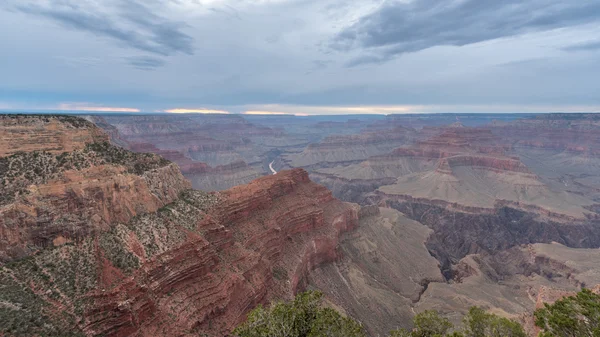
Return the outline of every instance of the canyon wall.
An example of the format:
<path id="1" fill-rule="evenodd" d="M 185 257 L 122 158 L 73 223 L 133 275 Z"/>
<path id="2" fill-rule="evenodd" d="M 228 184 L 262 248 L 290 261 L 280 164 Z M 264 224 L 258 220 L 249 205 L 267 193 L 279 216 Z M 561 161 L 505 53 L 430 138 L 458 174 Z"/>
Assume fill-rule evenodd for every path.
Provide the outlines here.
<path id="1" fill-rule="evenodd" d="M 29 333 L 64 329 L 64 315 L 75 324 L 66 331 L 82 331 L 87 335 L 119 336 L 140 335 L 148 336 L 197 334 L 201 332 L 216 336 L 226 335 L 256 305 L 274 299 L 289 298 L 304 287 L 309 273 L 322 263 L 335 261 L 338 257 L 337 247 L 340 234 L 357 226 L 359 207 L 335 200 L 325 188 L 309 181 L 307 172 L 298 169 L 259 179 L 250 184 L 216 194 L 190 190 L 181 194 L 177 200 L 154 213 L 150 213 L 73 243 L 69 243 L 2 267 L 3 282 L 11 275 L 17 275 L 10 283 L 16 297 L 1 298 L 20 307 L 21 298 L 29 300 L 24 317 L 38 315 L 49 318 L 42 327 L 30 326 Z M 63 314 L 56 312 L 54 306 L 60 307 Z M 85 275 L 80 275 L 78 269 L 87 271 Z"/>
<path id="2" fill-rule="evenodd" d="M 196 116 L 192 113 L 182 115 L 138 116 L 88 116 L 89 120 L 105 130 L 110 136 L 112 142 L 135 152 L 148 152 L 157 154 L 178 164 L 184 176 L 191 181 L 193 188 L 209 191 L 224 190 L 234 186 L 247 183 L 267 173 L 265 165 L 269 160 L 269 152 L 273 147 L 268 143 L 281 144 L 285 143 L 285 138 L 282 133 L 267 127 L 253 125 L 240 116 Z"/>
<path id="3" fill-rule="evenodd" d="M 5 309 L 0 311 L 2 332 L 10 335 L 79 334 L 94 336 L 119 336 L 196 335 L 204 333 L 213 336 L 226 336 L 255 305 L 275 299 L 289 298 L 306 286 L 309 274 L 320 265 L 338 260 L 339 235 L 358 226 L 360 206 L 339 201 L 325 188 L 311 182 L 306 171 L 299 169 L 283 171 L 219 193 L 209 193 L 191 190 L 176 165 L 154 155 L 132 153 L 102 141 L 83 144 L 80 149 L 58 154 L 34 151 L 2 157 L 2 178 L 15 192 L 2 204 L 2 255 L 5 261 L 0 267 L 1 301 Z M 26 161 L 34 163 L 42 162 L 50 172 L 26 173 L 17 176 Z M 99 131 L 88 124 L 92 132 Z"/>
<path id="4" fill-rule="evenodd" d="M 42 115 L 37 117 L 33 117 L 25 115 L 0 115 L 0 156 L 5 156 L 13 154 L 20 151 L 28 152 L 35 151 L 46 151 L 51 153 L 55 153 L 69 152 L 74 150 L 81 149 L 88 143 L 108 140 L 108 136 L 100 130 L 95 128 L 88 122 L 80 118 L 69 116 L 54 116 Z"/>
<path id="5" fill-rule="evenodd" d="M 29 117 L 4 117 L 0 122 L 2 129 L 19 130 L 21 135 L 31 135 L 30 139 L 14 144 L 15 154 L 0 157 L 0 176 L 4 187 L 0 204 L 0 261 L 28 255 L 39 249 L 52 246 L 54 241 L 78 240 L 93 232 L 106 229 L 119 222 L 127 222 L 135 216 L 153 211 L 175 200 L 180 192 L 191 187 L 175 165 L 153 154 L 134 154 L 108 144 L 108 137 L 92 124 L 76 117 Z M 56 136 L 46 136 L 54 132 Z M 34 142 L 42 142 L 35 147 Z"/>

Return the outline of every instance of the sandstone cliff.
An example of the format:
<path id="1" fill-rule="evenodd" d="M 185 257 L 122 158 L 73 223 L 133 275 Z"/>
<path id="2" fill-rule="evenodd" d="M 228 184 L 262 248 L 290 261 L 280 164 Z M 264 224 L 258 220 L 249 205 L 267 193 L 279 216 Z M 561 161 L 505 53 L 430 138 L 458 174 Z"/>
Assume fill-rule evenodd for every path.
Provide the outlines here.
<path id="1" fill-rule="evenodd" d="M 0 156 L 6 156 L 21 151 L 27 152 L 36 151 L 46 151 L 55 154 L 81 149 L 88 143 L 103 141 L 108 141 L 108 136 L 88 122 L 80 118 L 69 116 L 58 116 L 42 115 L 34 117 L 26 115 L 0 115 Z"/>
<path id="2" fill-rule="evenodd" d="M 74 334 L 113 336 L 197 335 L 203 333 L 216 336 L 226 335 L 255 305 L 277 298 L 289 298 L 305 286 L 310 272 L 320 264 L 338 259 L 338 243 L 341 233 L 357 227 L 360 207 L 336 200 L 327 189 L 310 181 L 306 172 L 300 169 L 284 171 L 220 193 L 208 193 L 191 190 L 175 165 L 153 155 L 132 153 L 103 142 L 90 142 L 76 150 L 55 155 L 47 152 L 23 152 L 3 158 L 3 183 L 13 186 L 11 198 L 5 199 L 1 209 L 2 255 L 7 262 L 0 267 L 1 332 L 13 335 Z M 37 172 L 33 164 L 44 163 L 45 170 Z M 94 126 L 88 126 L 90 132 L 97 132 Z M 23 169 L 27 166 L 33 166 L 32 172 Z"/>
<path id="3" fill-rule="evenodd" d="M 182 153 L 175 150 L 162 150 L 155 147 L 154 145 L 146 143 L 136 143 L 129 146 L 129 149 L 136 152 L 148 152 L 157 154 L 171 161 L 177 163 L 185 177 L 190 180 L 193 188 L 208 191 L 216 191 L 225 190 L 234 186 L 245 184 L 263 175 L 260 171 L 249 165 L 243 161 L 235 161 L 228 164 L 211 167 L 207 164 L 203 162 L 195 161 L 187 157 Z"/>
<path id="4" fill-rule="evenodd" d="M 4 302 L 10 302 L 21 317 L 47 317 L 43 326 L 30 326 L 28 333 L 65 329 L 64 318 L 75 324 L 70 328 L 91 335 L 117 336 L 140 335 L 150 336 L 196 334 L 203 331 L 215 335 L 224 335 L 244 318 L 244 314 L 256 305 L 272 298 L 287 298 L 304 286 L 309 272 L 322 263 L 336 260 L 339 233 L 357 226 L 359 208 L 334 199 L 326 189 L 310 182 L 306 171 L 294 170 L 259 179 L 250 184 L 217 194 L 189 191 L 157 212 L 147 214 L 76 242 L 45 251 L 2 268 L 2 282 L 10 285 L 10 297 L 0 296 Z M 21 318 L 15 317 L 11 326 L 16 326 Z M 29 301 L 24 308 L 21 298 Z"/>
<path id="5" fill-rule="evenodd" d="M 107 136 L 92 124 L 76 117 L 3 117 L 0 121 L 0 128 L 14 130 L 18 129 L 21 135 L 31 135 L 29 139 L 12 144 L 15 154 L 0 157 L 0 178 L 3 188 L 0 204 L 0 261 L 27 255 L 39 249 L 67 241 L 78 240 L 95 231 L 107 229 L 119 222 L 126 222 L 136 215 L 154 211 L 177 198 L 180 192 L 189 188 L 189 184 L 183 177 L 176 166 L 157 156 L 149 154 L 134 154 L 106 143 Z M 56 132 L 41 141 L 40 136 Z"/>

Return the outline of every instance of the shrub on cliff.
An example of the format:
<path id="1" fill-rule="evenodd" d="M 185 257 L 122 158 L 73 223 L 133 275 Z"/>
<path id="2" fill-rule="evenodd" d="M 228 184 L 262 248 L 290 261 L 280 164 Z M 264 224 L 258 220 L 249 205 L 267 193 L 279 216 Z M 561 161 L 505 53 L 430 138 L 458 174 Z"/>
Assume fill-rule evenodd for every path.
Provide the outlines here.
<path id="1" fill-rule="evenodd" d="M 276 336 L 289 337 L 367 337 L 361 324 L 348 317 L 343 316 L 333 309 L 322 307 L 322 292 L 310 291 L 297 295 L 293 302 L 277 302 L 266 308 L 259 306 L 250 313 L 246 322 L 234 330 L 234 335 L 241 337 L 272 337 Z"/>
<path id="2" fill-rule="evenodd" d="M 522 327 L 518 322 L 492 314 L 486 313 L 483 309 L 476 307 L 472 307 L 467 315 L 463 318 L 464 332 L 464 336 L 467 337 L 528 337 L 527 336 Z"/>
<path id="3" fill-rule="evenodd" d="M 514 321 L 491 314 L 486 313 L 483 309 L 476 307 L 472 307 L 469 312 L 463 319 L 463 331 L 452 331 L 454 327 L 452 323 L 447 319 L 442 317 L 435 311 L 426 311 L 418 314 L 413 318 L 414 330 L 408 331 L 403 329 L 392 331 L 389 337 L 527 337 L 521 325 Z"/>
<path id="4" fill-rule="evenodd" d="M 600 337 L 600 295 L 595 294 L 588 289 L 584 289 L 575 296 L 566 297 L 552 304 L 545 304 L 544 308 L 536 310 L 535 315 L 535 324 L 542 329 L 539 337 Z"/>
<path id="5" fill-rule="evenodd" d="M 267 308 L 260 306 L 249 314 L 248 320 L 234 331 L 235 335 L 241 337 L 315 337 L 319 336 L 332 337 L 362 337 L 367 336 L 361 324 L 348 317 L 343 316 L 333 309 L 322 307 L 322 294 L 318 292 L 307 292 L 298 295 L 293 302 L 278 302 Z M 547 304 L 535 312 L 535 324 L 542 329 L 539 337 L 600 337 L 600 296 L 585 288 L 576 295 L 564 298 L 552 304 Z M 434 311 L 427 311 L 417 314 L 413 320 L 414 328 L 410 331 L 403 329 L 391 331 L 389 337 L 528 337 L 518 322 L 487 313 L 482 308 L 472 307 L 463 319 L 462 329 L 455 329 L 451 322 Z"/>

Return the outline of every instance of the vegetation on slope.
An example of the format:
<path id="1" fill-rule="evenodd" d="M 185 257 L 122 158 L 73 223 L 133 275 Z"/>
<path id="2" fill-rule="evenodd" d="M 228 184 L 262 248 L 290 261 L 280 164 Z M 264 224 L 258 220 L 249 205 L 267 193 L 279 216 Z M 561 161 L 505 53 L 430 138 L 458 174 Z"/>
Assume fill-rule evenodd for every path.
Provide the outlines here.
<path id="1" fill-rule="evenodd" d="M 9 336 L 76 336 L 83 335 L 77 327 L 77 321 L 82 318 L 86 301 L 83 295 L 94 288 L 97 284 L 97 267 L 92 240 L 87 240 L 76 246 L 68 244 L 59 248 L 48 249 L 42 254 L 38 254 L 0 267 L 0 335 L 5 334 Z"/>
<path id="2" fill-rule="evenodd" d="M 97 127 L 93 123 L 81 117 L 69 115 L 47 114 L 0 114 L 0 118 L 16 120 L 29 121 L 35 122 L 36 121 L 43 121 L 44 123 L 48 123 L 52 120 L 55 120 L 59 122 L 70 126 L 76 129 L 89 129 Z"/>
<path id="3" fill-rule="evenodd" d="M 544 308 L 538 309 L 535 313 L 535 324 L 543 329 L 539 337 L 600 337 L 600 295 L 595 294 L 588 289 L 584 289 L 575 296 L 566 297 L 550 305 L 545 304 Z"/>
<path id="4" fill-rule="evenodd" d="M 321 336 L 328 337 L 364 337 L 366 334 L 361 324 L 349 317 L 345 317 L 333 309 L 322 307 L 322 293 L 313 291 L 300 294 L 291 302 L 277 302 L 266 308 L 259 306 L 249 314 L 247 321 L 234 330 L 235 335 L 241 337 L 311 337 Z M 451 322 L 434 311 L 425 311 L 414 316 L 412 331 L 402 329 L 391 331 L 389 337 L 528 337 L 523 328 L 518 322 L 489 313 L 478 307 L 472 307 L 463 319 L 462 328 L 455 328 Z M 536 325 L 542 329 L 539 337 L 600 337 L 600 297 L 585 288 L 576 295 L 562 299 L 535 312 Z"/>
<path id="5" fill-rule="evenodd" d="M 299 294 L 290 302 L 277 302 L 266 308 L 259 306 L 250 313 L 246 322 L 234 330 L 235 335 L 241 337 L 269 337 L 274 336 L 297 337 L 367 337 L 361 324 L 351 318 L 343 316 L 333 309 L 322 307 L 322 292 L 311 291 Z"/>
<path id="6" fill-rule="evenodd" d="M 27 193 L 27 186 L 44 184 L 53 179 L 58 179 L 65 170 L 81 170 L 94 166 L 107 164 L 125 167 L 127 173 L 141 175 L 147 171 L 169 165 L 169 161 L 155 154 L 143 153 L 134 153 L 106 142 L 87 144 L 84 149 L 55 155 L 45 151 L 19 152 L 12 155 L 0 158 L 0 187 L 4 191 L 0 195 L 0 206 L 10 203 L 19 195 Z"/>
<path id="7" fill-rule="evenodd" d="M 163 253 L 183 242 L 191 231 L 197 231 L 196 225 L 209 209 L 219 202 L 219 195 L 193 190 L 181 192 L 179 199 L 156 212 L 137 216 L 126 224 L 120 224 L 105 232 L 89 237 L 77 242 L 70 242 L 58 247 L 48 248 L 36 254 L 0 266 L 0 336 L 84 336 L 80 328 L 84 321 L 86 311 L 93 303 L 95 297 L 89 295 L 90 291 L 103 287 L 109 287 L 114 284 L 100 284 L 104 258 L 126 275 L 131 275 L 140 265 L 139 259 L 130 249 L 126 239 L 134 233 L 143 247 L 146 259 Z"/>
<path id="8" fill-rule="evenodd" d="M 397 330 L 390 332 L 390 337 L 490 337 L 528 337 L 519 323 L 493 314 L 486 313 L 483 309 L 476 307 L 472 307 L 463 319 L 463 325 L 462 329 L 456 329 L 448 319 L 441 317 L 436 311 L 427 311 L 420 313 L 415 316 L 413 321 L 414 327 L 412 331 L 408 331 L 404 329 Z"/>

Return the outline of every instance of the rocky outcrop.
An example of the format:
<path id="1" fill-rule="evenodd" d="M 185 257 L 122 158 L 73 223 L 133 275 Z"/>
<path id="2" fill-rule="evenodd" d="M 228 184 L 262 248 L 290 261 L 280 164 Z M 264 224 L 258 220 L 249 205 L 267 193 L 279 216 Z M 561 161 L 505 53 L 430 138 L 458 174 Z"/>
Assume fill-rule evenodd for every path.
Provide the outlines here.
<path id="1" fill-rule="evenodd" d="M 592 114 L 572 114 L 568 115 L 560 114 L 547 114 L 537 116 L 533 118 L 520 119 L 510 123 L 499 123 L 495 124 L 492 130 L 496 135 L 503 138 L 508 142 L 514 143 L 514 148 L 534 148 L 557 151 L 564 151 L 583 154 L 591 156 L 596 156 L 600 155 L 600 122 L 597 117 Z"/>
<path id="2" fill-rule="evenodd" d="M 379 207 L 376 205 L 369 205 L 367 206 L 362 206 L 359 211 L 359 219 L 363 219 L 369 217 L 381 215 Z"/>
<path id="3" fill-rule="evenodd" d="M 0 115 L 0 157 L 10 155 L 19 152 L 44 151 L 56 154 L 84 148 L 86 144 L 94 142 L 108 141 L 108 136 L 89 122 L 80 118 L 69 116 L 42 115 L 38 116 L 24 115 Z"/>
<path id="4" fill-rule="evenodd" d="M 310 174 L 312 180 L 327 187 L 339 199 L 349 202 L 364 204 L 367 198 L 367 195 L 383 185 L 393 184 L 395 180 L 394 178 L 373 179 L 366 180 L 358 179 L 347 179 L 331 174 L 322 173 L 321 170 Z"/>
<path id="5" fill-rule="evenodd" d="M 529 174 L 532 179 L 537 179 L 522 162 L 518 158 L 496 157 L 477 155 L 458 155 L 444 158 L 439 161 L 436 170 L 443 173 L 452 174 L 452 168 L 463 166 L 472 167 L 498 172 L 511 172 Z"/>
<path id="6" fill-rule="evenodd" d="M 219 191 L 228 189 L 234 186 L 246 184 L 257 178 L 262 176 L 263 174 L 253 167 L 247 165 L 244 161 L 240 161 L 213 167 L 207 167 L 204 172 L 198 171 L 192 171 L 183 174 L 191 181 L 193 188 L 194 188 L 206 191 Z"/>
<path id="7" fill-rule="evenodd" d="M 522 159 L 512 154 L 513 148 L 509 145 L 503 145 L 501 138 L 493 134 L 489 128 L 469 128 L 458 125 L 441 128 L 429 128 L 429 132 L 438 134 L 409 148 L 397 149 L 387 157 L 398 157 L 396 164 L 411 157 L 412 169 L 398 175 L 395 183 L 379 187 L 377 193 L 385 194 L 397 199 L 418 199 L 433 205 L 445 204 L 460 211 L 477 212 L 484 214 L 493 213 L 498 202 L 510 203 L 520 209 L 539 210 L 538 214 L 566 221 L 575 219 L 580 220 L 596 217 L 588 211 L 594 200 L 581 194 L 563 190 L 566 185 L 550 184 L 527 166 Z M 421 164 L 425 158 L 436 158 L 435 169 L 413 165 L 417 158 Z M 394 167 L 394 162 L 389 162 L 386 167 Z M 527 159 L 528 164 L 536 161 L 533 159 Z M 340 168 L 340 172 L 349 171 Z"/>
<path id="8" fill-rule="evenodd" d="M 413 142 L 414 130 L 399 127 L 393 129 L 377 132 L 367 132 L 356 135 L 345 135 L 331 136 L 327 137 L 320 142 L 310 145 L 300 153 L 294 154 L 289 154 L 283 157 L 286 164 L 292 167 L 305 167 L 320 166 L 324 163 L 333 164 L 350 163 L 364 160 L 374 155 L 384 154 L 391 151 L 396 148 Z"/>
<path id="9" fill-rule="evenodd" d="M 178 164 L 183 174 L 192 184 L 192 188 L 208 191 L 214 191 L 225 190 L 234 186 L 245 184 L 263 175 L 263 174 L 253 167 L 250 166 L 243 161 L 236 161 L 228 164 L 212 167 L 205 163 L 192 160 L 182 153 L 175 150 L 162 150 L 151 144 L 145 143 L 135 143 L 129 147 L 132 151 L 139 152 L 148 152 L 157 154 L 165 158 Z"/>
<path id="10" fill-rule="evenodd" d="M 488 128 L 468 128 L 459 124 L 446 127 L 424 128 L 416 138 L 421 138 L 426 135 L 430 135 L 427 139 L 418 141 L 413 145 L 397 148 L 388 153 L 371 156 L 363 162 L 318 169 L 311 173 L 317 180 L 333 190 L 336 196 L 345 200 L 357 202 L 364 202 L 366 194 L 386 185 L 394 185 L 397 179 L 407 176 L 415 175 L 415 178 L 406 178 L 412 180 L 433 182 L 438 179 L 442 179 L 460 181 L 461 177 L 453 177 L 453 170 L 460 167 L 464 167 L 498 173 L 502 175 L 519 174 L 518 180 L 536 181 L 536 178 L 519 159 L 506 154 L 510 147 L 499 144 L 500 138 L 496 137 Z M 435 178 L 425 177 L 430 172 L 451 176 L 444 178 Z M 423 177 L 416 177 L 416 175 L 423 173 Z M 400 185 L 397 190 L 405 190 Z M 500 177 L 508 181 L 509 177 Z M 422 190 L 426 190 L 430 186 L 425 186 Z"/>
<path id="11" fill-rule="evenodd" d="M 351 316 L 359 319 L 371 336 L 385 336 L 393 329 L 410 326 L 413 314 L 413 307 L 430 282 L 444 282 L 437 262 L 429 253 L 424 243 L 432 231 L 425 226 L 407 218 L 398 212 L 387 208 L 378 209 L 375 205 L 361 208 L 359 225 L 357 229 L 343 235 L 340 245 L 341 257 L 338 261 L 322 266 L 308 276 L 311 284 L 325 293 L 329 299 Z"/>
<path id="12" fill-rule="evenodd" d="M 491 154 L 504 154 L 510 147 L 501 145 L 500 138 L 494 135 L 491 130 L 484 128 L 468 128 L 461 125 L 452 125 L 448 127 L 438 128 L 424 128 L 423 133 L 432 135 L 432 137 L 418 143 L 419 148 L 434 150 L 441 150 L 452 153 L 471 152 L 475 152 Z"/>
<path id="13" fill-rule="evenodd" d="M 452 205 L 440 201 L 434 202 L 422 199 L 404 198 L 385 198 L 387 205 L 402 212 L 411 218 L 416 219 L 431 228 L 434 232 L 428 240 L 427 245 L 434 256 L 442 262 L 443 271 L 448 278 L 452 278 L 451 265 L 467 255 L 485 252 L 490 253 L 501 251 L 518 245 L 539 242 L 544 243 L 557 242 L 569 247 L 580 248 L 595 248 L 600 247 L 600 225 L 594 221 L 556 218 L 547 217 L 531 210 L 520 209 L 508 203 L 498 203 L 497 208 L 491 209 L 462 208 L 457 204 Z"/>
<path id="14" fill-rule="evenodd" d="M 67 241 L 77 241 L 94 232 L 107 230 L 117 223 L 127 222 L 137 215 L 155 211 L 166 204 L 174 201 L 182 191 L 190 188 L 189 182 L 181 175 L 177 166 L 155 155 L 143 154 L 133 154 L 104 142 L 108 138 L 92 124 L 74 117 L 62 118 L 29 117 L 24 119 L 5 118 L 0 121 L 9 125 L 1 128 L 30 130 L 23 133 L 44 134 L 46 129 L 59 130 L 54 144 L 49 140 L 37 147 L 25 141 L 20 148 L 14 143 L 15 154 L 0 158 L 0 178 L 4 187 L 0 208 L 0 260 L 7 260 L 28 255 L 37 250 Z M 66 139 L 78 141 L 65 143 Z M 22 124 L 14 123 L 21 120 Z M 73 128 L 73 124 L 80 126 Z"/>
<path id="15" fill-rule="evenodd" d="M 194 161 L 204 163 L 213 167 L 243 161 L 251 165 L 261 163 L 271 147 L 264 145 L 270 139 L 281 139 L 284 135 L 280 131 L 250 123 L 240 115 L 165 114 L 153 116 L 114 116 L 104 117 L 107 123 L 119 131 L 120 137 L 132 143 L 132 150 L 136 143 L 152 144 L 157 148 L 163 150 L 174 150 L 181 153 L 186 157 Z"/>
<path id="16" fill-rule="evenodd" d="M 127 336 L 196 335 L 225 336 L 255 305 L 277 298 L 288 298 L 305 287 L 308 276 L 316 266 L 339 259 L 338 244 L 341 233 L 357 227 L 360 207 L 336 200 L 327 189 L 310 181 L 307 172 L 301 169 L 284 171 L 220 193 L 178 190 L 189 186 L 179 183 L 177 166 L 170 164 L 133 177 L 118 167 L 94 166 L 82 172 L 68 173 L 69 183 L 33 186 L 37 190 L 48 191 L 54 206 L 80 219 L 92 220 L 88 227 L 101 223 L 96 230 L 79 230 L 77 238 L 67 234 L 53 235 L 56 248 L 46 249 L 0 268 L 0 283 L 7 286 L 0 296 L 0 300 L 13 308 L 3 314 L 3 332 L 23 331 L 28 335 L 79 332 L 92 336 Z M 32 221 L 22 223 L 21 230 L 31 231 L 37 225 Z M 39 317 L 40 324 L 30 324 L 30 317 Z M 22 217 L 7 217 L 16 221 Z M 67 229 L 74 228 L 71 221 Z"/>

